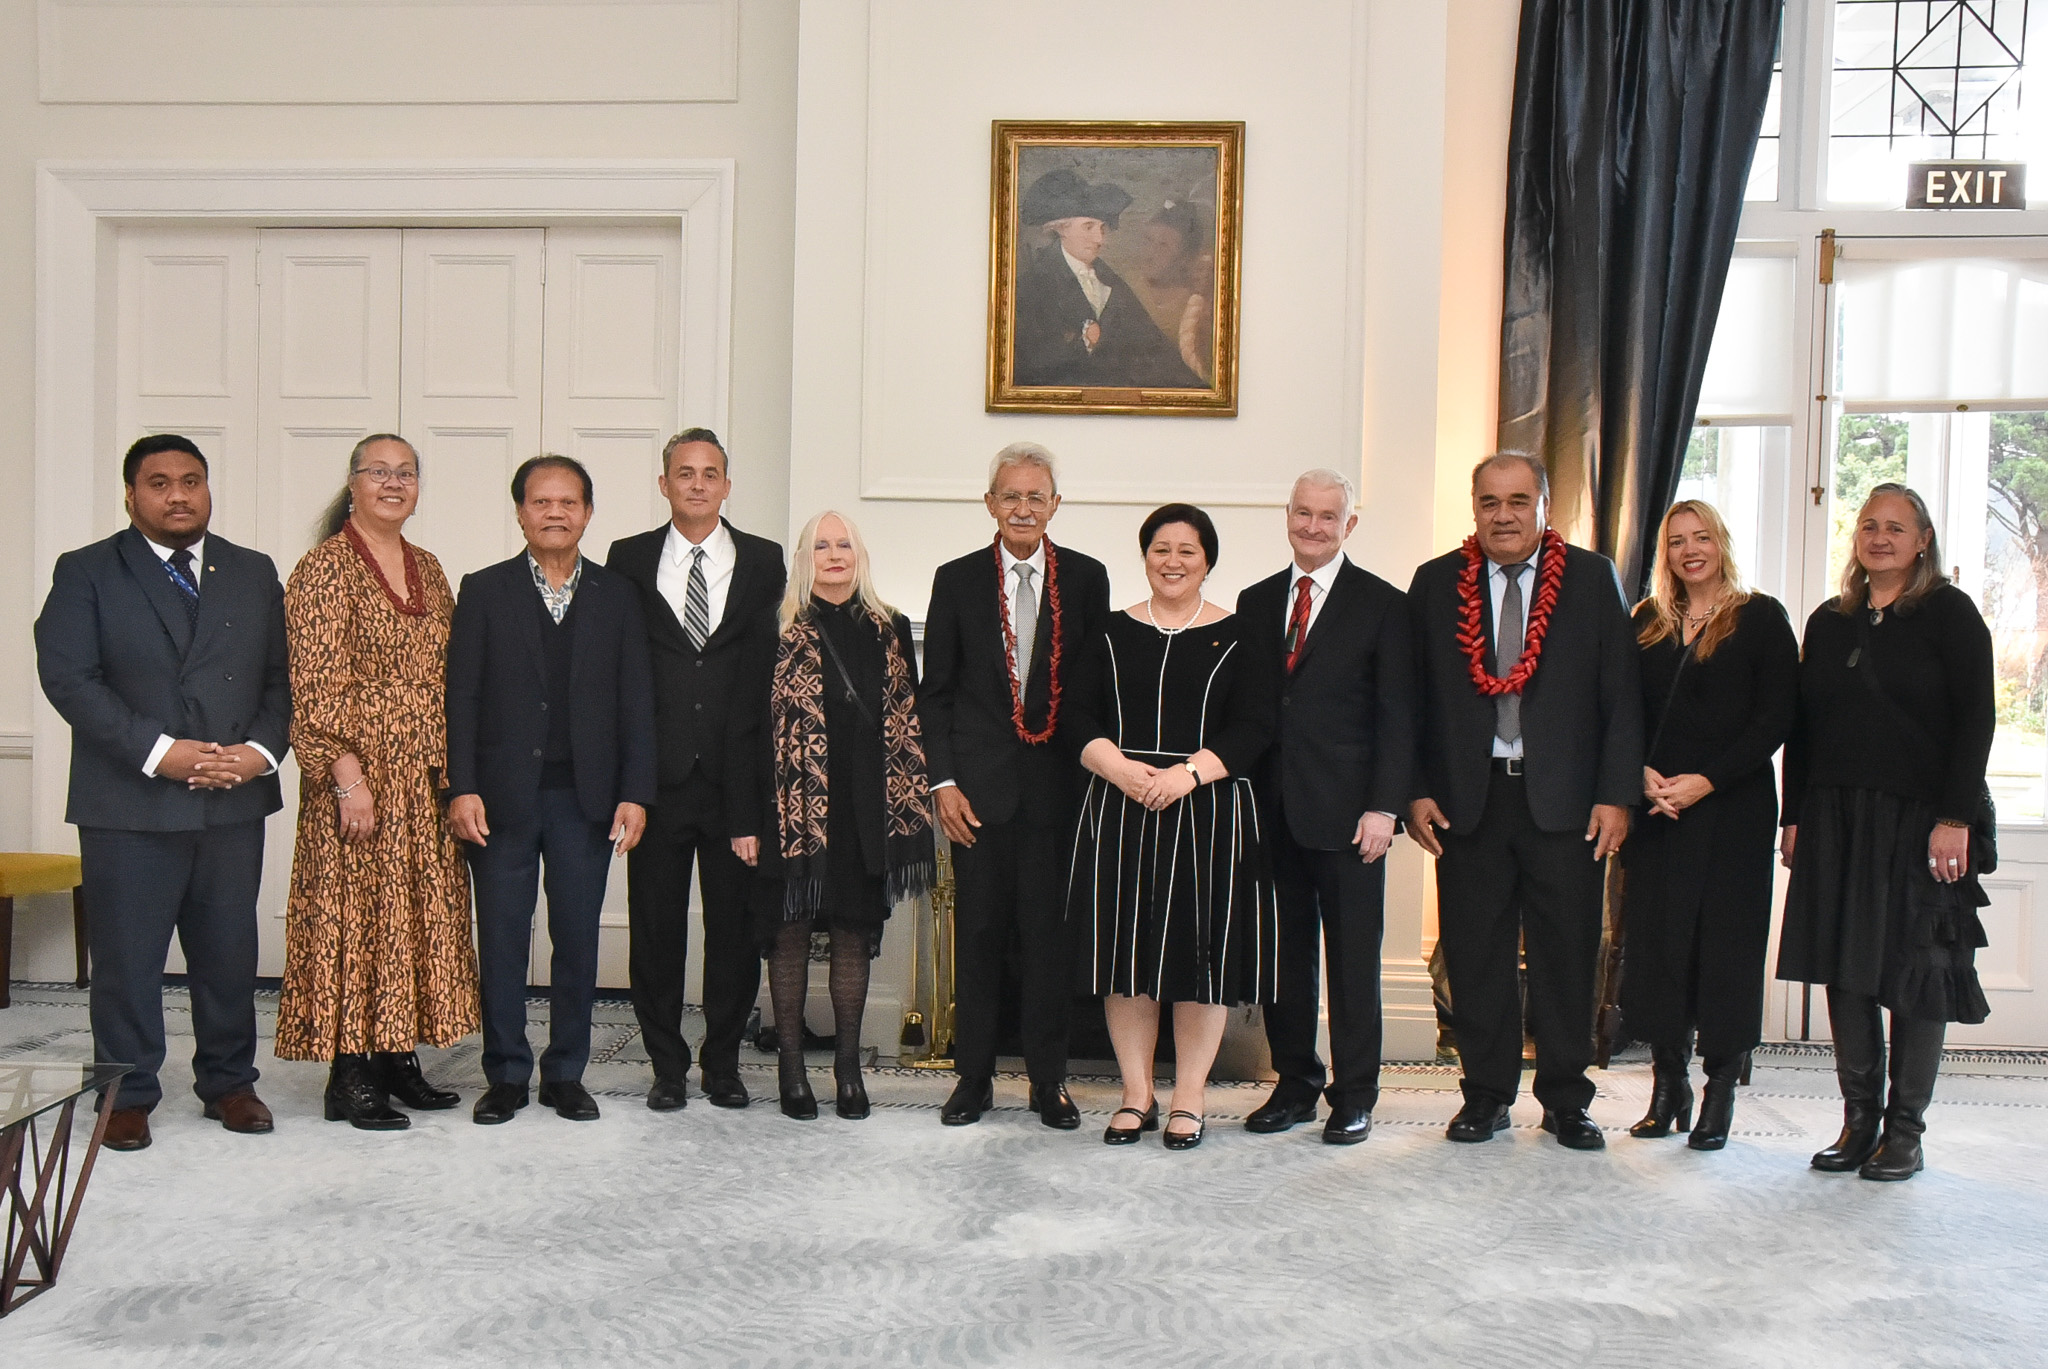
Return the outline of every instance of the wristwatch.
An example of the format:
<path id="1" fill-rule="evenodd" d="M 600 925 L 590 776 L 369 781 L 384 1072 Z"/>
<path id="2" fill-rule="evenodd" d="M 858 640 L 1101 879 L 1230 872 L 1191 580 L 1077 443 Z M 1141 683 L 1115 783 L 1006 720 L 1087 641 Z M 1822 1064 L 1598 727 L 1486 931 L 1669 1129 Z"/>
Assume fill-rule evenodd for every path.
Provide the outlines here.
<path id="1" fill-rule="evenodd" d="M 1193 778 L 1197 786 L 1205 782 L 1199 771 L 1191 759 L 1183 762 L 1183 766 Z"/>

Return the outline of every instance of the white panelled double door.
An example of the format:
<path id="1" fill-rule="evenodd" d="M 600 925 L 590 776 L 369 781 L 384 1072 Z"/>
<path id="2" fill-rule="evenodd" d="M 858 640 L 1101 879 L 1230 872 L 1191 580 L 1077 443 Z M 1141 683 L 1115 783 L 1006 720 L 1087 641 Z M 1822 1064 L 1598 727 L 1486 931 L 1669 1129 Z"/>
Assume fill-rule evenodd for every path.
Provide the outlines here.
<path id="1" fill-rule="evenodd" d="M 230 228 L 182 224 L 127 227 L 117 239 L 116 354 L 111 361 L 113 422 L 122 444 L 148 432 L 176 431 L 192 437 L 209 456 L 218 532 L 272 554 L 284 575 L 314 542 L 319 516 L 344 485 L 348 451 L 366 434 L 397 431 L 417 445 L 422 463 L 421 502 L 406 535 L 438 557 L 451 581 L 520 550 L 508 484 L 519 462 L 544 450 L 572 455 L 591 469 L 598 499 L 583 550 L 601 561 L 612 539 L 659 524 L 668 512 L 655 487 L 661 445 L 679 419 L 680 232 L 677 225 L 522 228 Z M 279 974 L 298 775 L 287 762 L 287 810 L 270 824 L 261 916 L 261 973 Z M 600 965 L 602 984 L 626 984 L 625 870 L 620 862 L 607 892 Z M 535 933 L 532 982 L 546 984 L 549 945 L 543 924 Z M 101 512 L 109 532 L 126 520 L 115 507 Z"/>

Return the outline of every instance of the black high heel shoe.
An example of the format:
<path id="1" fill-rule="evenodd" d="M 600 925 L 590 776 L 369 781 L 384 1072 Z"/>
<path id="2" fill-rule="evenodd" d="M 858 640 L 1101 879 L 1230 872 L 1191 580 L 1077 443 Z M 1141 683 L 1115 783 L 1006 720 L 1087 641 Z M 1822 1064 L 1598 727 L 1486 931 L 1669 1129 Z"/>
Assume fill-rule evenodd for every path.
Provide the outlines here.
<path id="1" fill-rule="evenodd" d="M 862 1120 L 870 1116 L 870 1103 L 861 1078 L 857 1074 L 851 1079 L 841 1078 L 837 1080 L 837 1091 L 835 1110 L 838 1116 L 847 1120 Z"/>
<path id="2" fill-rule="evenodd" d="M 1635 1138 L 1660 1138 L 1670 1136 L 1674 1130 L 1686 1131 L 1691 1129 L 1694 1097 L 1688 1078 L 1689 1059 L 1686 1053 L 1671 1047 L 1653 1046 L 1654 1083 L 1652 1095 L 1645 1116 L 1628 1130 Z"/>
<path id="3" fill-rule="evenodd" d="M 780 1109 L 785 1116 L 795 1120 L 815 1120 L 818 1115 L 817 1103 L 809 1082 L 807 1072 L 800 1063 L 793 1068 L 783 1064 L 779 1070 Z"/>
<path id="4" fill-rule="evenodd" d="M 1171 1110 L 1169 1114 L 1169 1122 L 1175 1118 L 1185 1118 L 1196 1121 L 1197 1125 L 1193 1131 L 1177 1133 L 1169 1129 L 1162 1132 L 1162 1143 L 1166 1149 L 1180 1151 L 1194 1149 L 1202 1143 L 1207 1124 L 1199 1115 L 1183 1110 Z"/>
<path id="5" fill-rule="evenodd" d="M 391 1108 L 366 1055 L 339 1055 L 333 1061 L 324 1098 L 324 1116 L 327 1121 L 348 1121 L 354 1128 L 373 1131 L 391 1131 L 408 1129 L 410 1118 Z"/>
<path id="6" fill-rule="evenodd" d="M 1159 1123 L 1157 1102 L 1155 1098 L 1145 1111 L 1129 1107 L 1120 1108 L 1112 1115 L 1111 1124 L 1104 1129 L 1103 1142 L 1107 1145 L 1131 1145 L 1137 1143 L 1143 1133 L 1157 1130 Z M 1128 1128 L 1114 1126 L 1115 1117 L 1130 1115 L 1140 1118 L 1137 1126 Z"/>
<path id="7" fill-rule="evenodd" d="M 424 1077 L 416 1052 L 393 1053 L 377 1052 L 370 1057 L 372 1070 L 388 1095 L 409 1108 L 417 1110 L 445 1110 L 457 1106 L 461 1100 L 459 1093 L 434 1088 Z"/>

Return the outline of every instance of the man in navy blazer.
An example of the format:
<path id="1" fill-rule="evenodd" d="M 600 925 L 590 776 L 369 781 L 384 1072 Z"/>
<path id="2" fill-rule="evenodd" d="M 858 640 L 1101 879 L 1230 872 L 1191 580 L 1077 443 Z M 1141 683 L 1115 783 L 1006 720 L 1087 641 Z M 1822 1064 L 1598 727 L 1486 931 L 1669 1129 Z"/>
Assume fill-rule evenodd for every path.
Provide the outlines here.
<path id="1" fill-rule="evenodd" d="M 1237 610 L 1262 633 L 1283 681 L 1278 735 L 1254 775 L 1262 825 L 1270 835 L 1280 914 L 1280 994 L 1263 1012 L 1277 1083 L 1268 1101 L 1246 1117 L 1249 1131 L 1273 1134 L 1314 1118 L 1319 1093 L 1332 1107 L 1322 1138 L 1329 1144 L 1355 1144 L 1370 1135 L 1382 1054 L 1381 988 L 1386 854 L 1409 796 L 1413 741 L 1412 643 L 1405 596 L 1394 586 L 1349 561 L 1341 548 L 1357 522 L 1354 487 L 1348 477 L 1322 468 L 1299 476 L 1287 504 L 1287 529 L 1294 560 L 1286 569 L 1242 591 Z M 1321 963 L 1327 961 L 1332 1079 L 1317 1054 Z"/>
<path id="2" fill-rule="evenodd" d="M 35 634 L 39 677 L 45 694 L 73 731 L 67 821 L 78 826 L 93 967 L 90 1007 L 96 1056 L 132 1066 L 114 1098 L 104 1145 L 134 1151 L 151 1144 L 148 1115 L 163 1096 L 158 1074 L 166 1054 L 160 983 L 173 930 L 186 956 L 195 1044 L 194 1085 L 206 1116 L 237 1132 L 269 1132 L 272 1114 L 255 1095 L 257 915 L 266 816 L 282 807 L 276 765 L 288 747 L 291 705 L 282 590 L 272 559 L 209 532 L 211 506 L 205 458 L 189 439 L 160 433 L 133 443 L 122 464 L 130 527 L 59 558 Z"/>
<path id="3" fill-rule="evenodd" d="M 526 1036 L 525 1003 L 532 919 L 543 865 L 552 945 L 550 1043 L 540 1062 L 540 1102 L 572 1120 L 595 1120 L 599 1110 L 580 1080 L 589 1055 L 601 912 L 611 859 L 638 844 L 656 794 L 652 676 L 640 599 L 630 582 L 581 556 L 578 544 L 594 509 L 594 490 L 587 469 L 571 458 L 545 454 L 522 463 L 510 485 L 527 550 L 463 578 L 450 634 L 447 693 L 451 829 L 467 844 L 475 895 L 487 1090 L 474 1107 L 478 1124 L 503 1123 L 525 1104 L 534 1062 Z"/>

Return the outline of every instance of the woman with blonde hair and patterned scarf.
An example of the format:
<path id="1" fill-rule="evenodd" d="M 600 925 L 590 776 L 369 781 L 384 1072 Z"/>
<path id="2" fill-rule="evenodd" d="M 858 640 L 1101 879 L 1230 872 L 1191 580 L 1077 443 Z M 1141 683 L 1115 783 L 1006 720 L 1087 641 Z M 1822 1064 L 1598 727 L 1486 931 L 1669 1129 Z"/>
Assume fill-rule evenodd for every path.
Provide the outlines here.
<path id="1" fill-rule="evenodd" d="M 804 1068 L 802 1026 L 812 931 L 828 931 L 831 943 L 830 989 L 836 1029 L 836 1110 L 843 1119 L 864 1119 L 870 1110 L 859 1067 L 860 1034 L 871 960 L 879 952 L 884 924 L 895 904 L 929 892 L 935 859 L 924 749 L 915 704 L 916 658 L 909 622 L 876 595 L 866 549 L 852 520 L 829 510 L 809 520 L 795 545 L 768 702 L 772 806 L 764 815 L 761 867 L 782 880 L 782 898 L 770 903 L 763 932 L 778 1040 L 781 1110 L 794 1120 L 814 1119 L 818 1109 Z"/>

